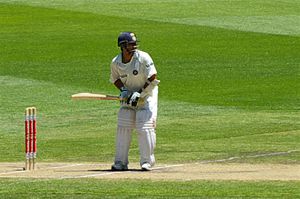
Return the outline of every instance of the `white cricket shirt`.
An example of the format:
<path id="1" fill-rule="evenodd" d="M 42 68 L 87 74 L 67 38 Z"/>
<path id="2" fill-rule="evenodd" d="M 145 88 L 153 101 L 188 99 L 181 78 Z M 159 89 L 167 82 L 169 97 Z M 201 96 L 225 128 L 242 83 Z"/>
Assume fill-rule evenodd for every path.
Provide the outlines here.
<path id="1" fill-rule="evenodd" d="M 118 54 L 115 58 L 114 57 L 111 63 L 111 69 L 110 82 L 113 83 L 118 79 L 120 79 L 128 90 L 132 92 L 138 91 L 143 88 L 144 85 L 148 78 L 157 73 L 157 72 L 152 59 L 149 54 L 140 50 L 136 50 L 130 62 L 126 63 L 127 64 L 122 63 L 122 53 Z"/>

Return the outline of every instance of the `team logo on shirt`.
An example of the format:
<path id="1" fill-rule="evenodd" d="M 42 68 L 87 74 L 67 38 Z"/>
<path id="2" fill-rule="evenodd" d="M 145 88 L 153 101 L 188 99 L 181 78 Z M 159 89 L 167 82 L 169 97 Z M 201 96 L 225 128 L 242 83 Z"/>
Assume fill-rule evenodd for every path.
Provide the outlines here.
<path id="1" fill-rule="evenodd" d="M 138 71 L 137 70 L 133 70 L 133 75 L 137 75 L 138 73 Z"/>

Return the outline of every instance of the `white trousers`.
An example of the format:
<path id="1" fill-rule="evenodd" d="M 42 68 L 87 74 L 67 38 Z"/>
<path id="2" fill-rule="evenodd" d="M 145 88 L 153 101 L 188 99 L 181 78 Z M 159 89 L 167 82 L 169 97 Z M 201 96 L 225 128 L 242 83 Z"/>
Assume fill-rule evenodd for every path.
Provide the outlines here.
<path id="1" fill-rule="evenodd" d="M 140 154 L 140 164 L 147 163 L 151 164 L 153 166 L 155 163 L 154 149 L 156 144 L 156 135 L 155 131 L 157 112 L 157 106 L 151 106 L 152 108 L 145 107 L 141 109 L 136 109 L 125 107 L 121 107 L 118 114 L 118 124 L 116 140 L 116 149 L 115 164 L 122 164 L 126 165 L 129 163 L 128 158 L 129 149 L 131 141 L 131 136 L 133 129 L 136 129 L 138 134 L 138 138 Z"/>

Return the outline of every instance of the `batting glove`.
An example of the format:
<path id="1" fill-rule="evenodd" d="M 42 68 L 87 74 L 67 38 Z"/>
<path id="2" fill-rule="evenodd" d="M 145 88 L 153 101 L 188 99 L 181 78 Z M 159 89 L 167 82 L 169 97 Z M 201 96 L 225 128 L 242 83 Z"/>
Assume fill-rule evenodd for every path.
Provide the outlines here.
<path id="1" fill-rule="evenodd" d="M 136 107 L 141 94 L 139 92 L 136 92 L 132 93 L 129 97 L 127 101 L 127 104 L 132 106 L 135 107 Z"/>
<path id="2" fill-rule="evenodd" d="M 120 96 L 119 94 L 121 104 L 126 103 L 129 95 L 129 93 L 127 89 L 128 88 L 123 87 L 119 90 L 121 91 Z"/>

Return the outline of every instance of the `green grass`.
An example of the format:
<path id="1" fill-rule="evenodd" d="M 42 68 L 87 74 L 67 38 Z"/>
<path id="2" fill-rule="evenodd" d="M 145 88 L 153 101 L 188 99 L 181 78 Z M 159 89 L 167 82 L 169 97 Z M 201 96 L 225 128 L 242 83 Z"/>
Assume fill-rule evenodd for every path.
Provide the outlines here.
<path id="1" fill-rule="evenodd" d="M 119 198 L 296 198 L 300 196 L 299 187 L 299 182 L 292 183 L 286 182 L 262 182 L 258 184 L 257 182 L 246 182 L 230 181 L 226 182 L 210 181 L 171 182 L 141 181 L 139 180 L 129 183 L 123 180 L 117 181 L 88 179 L 83 181 L 81 180 L 19 180 L 18 182 L 8 179 L 0 183 L 2 190 L 0 190 L 0 196 L 7 198 L 20 198 L 24 197 L 37 198 L 51 198 L 55 197 L 62 198 Z M 13 194 L 8 196 L 12 190 Z"/>
<path id="2" fill-rule="evenodd" d="M 300 136 L 300 71 L 299 67 L 300 57 L 299 3 L 291 0 L 279 1 L 161 1 L 157 0 L 144 3 L 132 0 L 128 1 L 85 1 L 81 0 L 47 1 L 16 1 L 0 0 L 0 118 L 0 162 L 11 162 L 22 161 L 24 157 L 23 113 L 26 107 L 35 105 L 38 109 L 38 159 L 42 162 L 113 162 L 116 120 L 119 103 L 111 101 L 71 101 L 70 96 L 75 93 L 85 91 L 118 94 L 117 90 L 109 83 L 110 61 L 119 51 L 116 45 L 116 39 L 120 31 L 129 30 L 135 31 L 141 41 L 140 48 L 151 54 L 159 73 L 160 85 L 156 157 L 158 163 L 191 162 L 238 157 L 236 161 L 251 163 L 270 163 L 299 164 L 300 158 L 299 148 Z M 157 194 L 149 189 L 144 190 L 147 197 L 171 197 L 173 189 L 184 187 L 177 192 L 178 197 L 183 197 L 190 193 L 194 197 L 234 197 L 279 198 L 299 195 L 295 187 L 299 184 L 295 182 L 271 182 L 251 183 L 243 182 L 241 190 L 239 182 L 161 182 L 127 181 L 119 183 L 99 180 L 65 181 L 31 181 L 36 190 L 44 190 L 47 197 L 56 196 L 74 197 L 83 194 L 91 198 L 93 194 L 88 195 L 86 189 L 91 186 L 112 186 L 107 197 L 113 197 L 113 190 L 118 195 L 138 197 L 143 192 L 134 187 L 155 187 Z M 8 189 L 0 189 L 0 194 L 6 194 L 4 190 L 11 190 L 12 198 L 25 195 L 26 180 L 2 180 L 1 184 Z M 130 162 L 138 162 L 138 149 L 135 134 L 130 152 Z M 291 150 L 296 151 L 286 155 L 249 158 L 258 154 L 266 154 L 276 152 L 286 152 Z M 66 189 L 70 186 L 70 192 L 62 190 L 56 191 L 61 183 Z M 84 190 L 76 192 L 77 182 Z M 128 193 L 122 187 L 129 182 Z M 94 188 L 96 193 L 102 194 L 101 189 Z M 53 183 L 53 187 L 46 191 L 47 186 Z M 17 186 L 12 191 L 9 186 Z M 159 188 L 164 186 L 169 188 L 165 190 Z M 261 192 L 262 186 L 267 189 Z M 198 186 L 206 188 L 198 190 Z"/>

